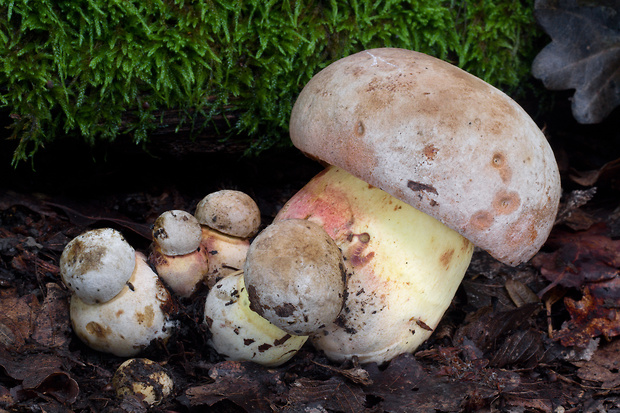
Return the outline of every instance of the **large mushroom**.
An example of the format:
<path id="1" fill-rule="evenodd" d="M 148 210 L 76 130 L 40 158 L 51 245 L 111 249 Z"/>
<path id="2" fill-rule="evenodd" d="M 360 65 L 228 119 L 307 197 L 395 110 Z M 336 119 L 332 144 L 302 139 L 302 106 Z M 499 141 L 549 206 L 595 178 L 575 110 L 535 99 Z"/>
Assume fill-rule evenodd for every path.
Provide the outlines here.
<path id="1" fill-rule="evenodd" d="M 384 362 L 401 353 L 412 351 L 430 335 L 448 306 L 465 273 L 475 244 L 503 263 L 514 266 L 529 260 L 540 248 L 548 236 L 554 221 L 561 191 L 559 173 L 553 153 L 544 135 L 523 109 L 505 94 L 481 80 L 446 62 L 414 51 L 385 48 L 364 51 L 337 61 L 315 75 L 302 91 L 292 111 L 290 127 L 291 142 L 307 155 L 330 165 L 295 195 L 278 214 L 275 221 L 296 218 L 306 219 L 322 225 L 343 252 L 349 276 L 344 310 L 336 321 L 312 338 L 312 343 L 334 360 L 340 361 L 356 357 L 362 362 Z"/>

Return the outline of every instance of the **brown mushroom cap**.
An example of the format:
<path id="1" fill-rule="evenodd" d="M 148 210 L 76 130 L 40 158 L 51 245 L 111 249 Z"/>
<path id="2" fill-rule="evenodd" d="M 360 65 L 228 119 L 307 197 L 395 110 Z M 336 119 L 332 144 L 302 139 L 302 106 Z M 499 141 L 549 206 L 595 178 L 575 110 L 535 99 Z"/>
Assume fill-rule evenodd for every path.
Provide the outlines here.
<path id="1" fill-rule="evenodd" d="M 346 275 L 342 254 L 335 242 L 319 224 L 302 219 L 291 219 L 275 222 L 266 228 L 254 239 L 248 251 L 244 275 L 252 310 L 283 330 L 295 335 L 308 335 L 315 334 L 334 321 L 342 309 L 345 297 Z"/>
<path id="2" fill-rule="evenodd" d="M 198 204 L 196 208 L 195 215 L 200 224 L 208 226 L 225 234 L 232 236 L 243 238 L 248 238 L 256 234 L 260 226 L 261 218 L 259 207 L 256 203 L 250 196 L 243 192 L 234 190 L 221 190 L 212 193 L 204 197 Z"/>
<path id="3" fill-rule="evenodd" d="M 553 153 L 544 135 L 523 109 L 505 94 L 481 80 L 446 62 L 414 51 L 385 48 L 364 51 L 339 60 L 315 75 L 302 91 L 291 113 L 290 132 L 294 145 L 307 154 L 341 168 L 439 220 L 506 264 L 515 265 L 529 260 L 544 243 L 553 225 L 561 192 L 559 172 Z"/>

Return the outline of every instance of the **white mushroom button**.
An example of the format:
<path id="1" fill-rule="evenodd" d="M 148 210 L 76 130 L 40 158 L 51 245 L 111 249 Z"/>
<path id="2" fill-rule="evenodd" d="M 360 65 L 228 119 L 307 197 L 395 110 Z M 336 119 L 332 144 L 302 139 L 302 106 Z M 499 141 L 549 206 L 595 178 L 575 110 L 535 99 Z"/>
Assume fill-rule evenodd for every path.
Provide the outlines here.
<path id="1" fill-rule="evenodd" d="M 166 341 L 171 335 L 177 324 L 172 318 L 176 307 L 173 298 L 147 263 L 145 257 L 140 253 L 136 253 L 136 266 L 133 274 L 121 292 L 108 302 L 104 303 L 89 305 L 73 294 L 70 303 L 70 316 L 74 331 L 81 340 L 90 347 L 96 350 L 113 354 L 117 356 L 128 357 L 136 355 L 156 340 Z"/>
<path id="2" fill-rule="evenodd" d="M 133 358 L 127 360 L 120 365 L 114 374 L 112 381 L 112 385 L 118 397 L 123 398 L 127 396 L 135 396 L 149 406 L 159 405 L 162 401 L 172 393 L 174 386 L 173 380 L 164 368 L 160 365 L 151 360 L 144 358 Z"/>
<path id="3" fill-rule="evenodd" d="M 333 323 L 343 308 L 345 295 L 346 273 L 341 251 L 336 244 L 320 225 L 300 218 L 275 222 L 262 231 L 252 242 L 246 259 L 244 277 L 250 300 L 250 308 L 280 328 L 292 334 L 301 335 L 309 335 L 316 334 L 327 325 Z"/>
<path id="4" fill-rule="evenodd" d="M 179 210 L 170 210 L 163 213 L 156 219 L 153 229 L 153 236 L 154 240 L 161 249 L 162 253 L 173 256 L 189 254 L 193 252 L 199 247 L 201 238 L 201 229 L 198 220 L 191 214 L 185 211 Z"/>
<path id="5" fill-rule="evenodd" d="M 195 217 L 190 213 L 180 210 L 173 210 L 162 213 L 155 222 L 152 233 L 154 242 L 152 245 L 148 260 L 161 278 L 172 291 L 182 297 L 188 297 L 192 295 L 203 281 L 209 272 L 208 253 L 201 245 L 202 231 L 201 226 Z"/>
<path id="6" fill-rule="evenodd" d="M 84 302 L 90 304 L 107 302 L 114 297 L 122 290 L 134 271 L 136 261 L 134 248 L 130 246 L 119 231 L 109 228 L 103 228 L 88 231 L 76 237 L 66 245 L 61 256 L 59 265 L 62 279 L 66 286 Z"/>
<path id="7" fill-rule="evenodd" d="M 251 310 L 247 292 L 244 283 L 243 272 L 239 271 L 222 279 L 209 291 L 205 305 L 204 321 L 211 333 L 209 343 L 218 353 L 230 360 L 252 361 L 267 366 L 276 366 L 284 363 L 294 356 L 306 341 L 308 337 L 291 335 L 277 327 Z"/>
<path id="8" fill-rule="evenodd" d="M 293 144 L 309 156 L 333 166 L 318 175 L 288 202 L 275 220 L 302 218 L 321 224 L 342 250 L 349 276 L 345 309 L 337 320 L 312 342 L 335 361 L 357 357 L 363 362 L 383 362 L 400 353 L 413 351 L 434 329 L 448 306 L 465 272 L 475 243 L 505 264 L 516 265 L 530 259 L 546 240 L 554 222 L 561 191 L 558 168 L 552 151 L 541 131 L 524 110 L 506 95 L 479 79 L 441 60 L 409 50 L 384 48 L 364 51 L 337 61 L 314 76 L 299 95 L 291 114 L 290 133 Z"/>

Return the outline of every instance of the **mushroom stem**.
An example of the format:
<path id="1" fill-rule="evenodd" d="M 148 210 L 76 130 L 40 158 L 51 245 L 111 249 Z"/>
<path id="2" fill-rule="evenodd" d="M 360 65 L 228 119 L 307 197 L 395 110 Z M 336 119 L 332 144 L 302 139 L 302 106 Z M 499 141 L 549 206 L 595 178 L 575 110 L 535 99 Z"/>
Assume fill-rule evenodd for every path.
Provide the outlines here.
<path id="1" fill-rule="evenodd" d="M 321 225 L 343 252 L 348 279 L 345 309 L 334 323 L 328 326 L 319 334 L 311 337 L 313 344 L 332 360 L 342 361 L 356 356 L 360 362 L 384 362 L 399 354 L 412 351 L 429 337 L 450 304 L 470 262 L 474 247 L 470 241 L 433 218 L 341 169 L 328 167 L 291 198 L 276 217 L 276 221 L 295 218 L 307 219 Z"/>

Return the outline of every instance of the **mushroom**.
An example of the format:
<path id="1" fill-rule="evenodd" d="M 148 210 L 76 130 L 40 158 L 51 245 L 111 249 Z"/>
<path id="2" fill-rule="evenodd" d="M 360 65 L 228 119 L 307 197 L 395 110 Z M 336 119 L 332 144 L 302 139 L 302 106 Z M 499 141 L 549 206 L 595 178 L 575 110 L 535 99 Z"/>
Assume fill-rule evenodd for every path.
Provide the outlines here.
<path id="1" fill-rule="evenodd" d="M 344 264 L 341 252 L 336 244 L 321 226 L 307 220 L 291 219 L 276 222 L 264 229 L 251 243 L 244 268 L 244 278 L 250 301 L 250 308 L 286 332 L 297 335 L 307 335 L 316 334 L 327 325 L 335 321 L 343 307 L 346 276 Z"/>
<path id="2" fill-rule="evenodd" d="M 160 404 L 163 400 L 171 394 L 174 386 L 173 380 L 164 368 L 160 365 L 149 359 L 143 358 L 133 358 L 125 361 L 118 367 L 112 378 L 112 385 L 118 397 L 123 398 L 127 396 L 136 396 L 150 407 Z"/>
<path id="3" fill-rule="evenodd" d="M 135 253 L 135 268 L 131 277 L 120 292 L 112 299 L 104 303 L 88 304 L 75 294 L 71 295 L 70 306 L 70 315 L 73 329 L 78 337 L 90 347 L 96 350 L 113 354 L 117 356 L 129 357 L 137 354 L 156 340 L 166 341 L 171 335 L 177 324 L 172 318 L 176 310 L 176 305 L 171 295 L 147 263 L 146 258 L 142 253 Z"/>
<path id="4" fill-rule="evenodd" d="M 274 325 L 250 309 L 248 294 L 244 284 L 243 271 L 238 271 L 225 277 L 219 281 L 210 289 L 205 302 L 204 322 L 210 330 L 211 336 L 208 341 L 209 345 L 226 358 L 232 360 L 252 361 L 265 366 L 276 366 L 284 363 L 294 356 L 307 340 L 308 337 L 292 335 Z"/>
<path id="5" fill-rule="evenodd" d="M 201 245 L 202 233 L 201 225 L 193 215 L 185 211 L 179 210 L 170 210 L 163 213 L 157 218 L 154 224 L 152 233 L 154 242 L 148 259 L 158 274 L 171 290 L 181 297 L 190 297 L 209 272 L 209 266 L 207 250 Z"/>
<path id="6" fill-rule="evenodd" d="M 384 362 L 399 354 L 413 351 L 432 333 L 449 304 L 468 266 L 474 243 L 505 264 L 516 266 L 530 259 L 547 239 L 557 211 L 561 189 L 557 163 L 544 135 L 524 110 L 506 95 L 481 80 L 441 60 L 414 51 L 386 48 L 363 51 L 335 62 L 314 76 L 299 95 L 291 114 L 290 133 L 293 144 L 309 156 L 330 165 L 290 199 L 274 220 L 307 219 L 323 226 L 343 252 L 348 278 L 345 309 L 336 321 L 311 338 L 314 345 L 335 361 L 358 358 L 360 362 Z"/>
<path id="7" fill-rule="evenodd" d="M 65 285 L 86 304 L 95 304 L 109 301 L 123 289 L 133 273 L 135 266 L 135 250 L 125 239 L 119 231 L 111 228 L 101 228 L 85 232 L 72 239 L 64 248 L 60 258 L 59 266 L 62 279 Z"/>
<path id="8" fill-rule="evenodd" d="M 207 195 L 198 204 L 195 211 L 195 216 L 202 226 L 202 246 L 208 254 L 209 260 L 209 269 L 206 278 L 206 285 L 210 288 L 220 279 L 227 275 L 237 271 L 243 267 L 250 242 L 250 238 L 255 235 L 259 228 L 261 220 L 259 208 L 253 199 L 243 192 L 234 190 L 221 190 Z"/>

